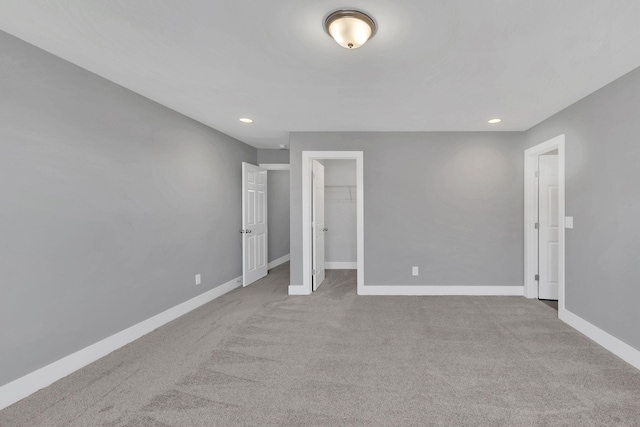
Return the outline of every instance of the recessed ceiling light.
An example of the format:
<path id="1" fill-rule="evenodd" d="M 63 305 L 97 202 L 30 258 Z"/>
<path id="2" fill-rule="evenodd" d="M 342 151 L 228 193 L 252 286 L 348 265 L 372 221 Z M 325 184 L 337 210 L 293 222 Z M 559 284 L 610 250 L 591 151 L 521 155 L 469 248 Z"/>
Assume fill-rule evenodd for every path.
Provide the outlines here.
<path id="1" fill-rule="evenodd" d="M 362 11 L 354 10 L 339 10 L 332 13 L 325 19 L 324 26 L 328 34 L 341 46 L 348 49 L 355 49 L 365 44 L 376 33 L 377 27 L 375 21 L 368 15 Z"/>
<path id="2" fill-rule="evenodd" d="M 239 121 L 243 123 L 250 124 L 254 122 L 252 119 L 243 117 L 244 118 L 240 118 Z"/>
<path id="3" fill-rule="evenodd" d="M 491 124 L 496 124 L 501 122 L 503 120 L 499 118 L 494 118 L 496 119 L 492 119 L 488 120 L 488 123 Z"/>

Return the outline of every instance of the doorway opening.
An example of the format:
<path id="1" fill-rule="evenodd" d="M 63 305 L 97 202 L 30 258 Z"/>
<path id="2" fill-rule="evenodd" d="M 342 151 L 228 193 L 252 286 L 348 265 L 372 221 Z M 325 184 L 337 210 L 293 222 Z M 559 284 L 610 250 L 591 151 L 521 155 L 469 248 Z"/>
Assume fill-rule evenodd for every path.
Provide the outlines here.
<path id="1" fill-rule="evenodd" d="M 314 180 L 314 176 L 324 175 L 324 166 L 318 161 L 349 160 L 355 161 L 355 187 L 349 197 L 355 197 L 355 267 L 357 271 L 357 293 L 361 295 L 364 285 L 364 227 L 363 218 L 364 206 L 363 151 L 302 151 L 302 188 L 303 260 L 303 279 L 302 294 L 311 294 L 321 283 L 323 271 L 326 267 L 323 247 L 329 224 L 324 224 L 324 210 L 319 218 L 317 209 L 321 203 L 324 207 L 327 192 L 324 183 L 318 186 L 318 181 Z M 330 266 L 344 268 L 344 264 L 330 264 Z"/>
<path id="2" fill-rule="evenodd" d="M 324 166 L 325 226 L 325 266 L 327 270 L 357 270 L 357 243 L 356 239 L 357 205 L 357 194 L 358 190 L 356 176 L 356 160 L 328 159 L 322 162 Z"/>
<path id="3" fill-rule="evenodd" d="M 565 135 L 560 136 L 525 150 L 525 213 L 524 224 L 525 228 L 524 293 L 527 298 L 535 298 L 543 300 L 557 300 L 559 315 L 565 308 Z"/>

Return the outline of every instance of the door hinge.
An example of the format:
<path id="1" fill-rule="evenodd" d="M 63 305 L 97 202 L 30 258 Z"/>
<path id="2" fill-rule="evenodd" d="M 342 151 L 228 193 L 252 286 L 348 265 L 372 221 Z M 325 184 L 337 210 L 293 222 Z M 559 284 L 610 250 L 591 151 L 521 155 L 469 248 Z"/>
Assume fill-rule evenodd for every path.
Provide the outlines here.
<path id="1" fill-rule="evenodd" d="M 312 275 L 316 275 L 316 269 L 313 269 L 312 271 Z"/>
<path id="2" fill-rule="evenodd" d="M 539 178 L 539 171 L 535 171 L 535 177 L 538 178 Z"/>
<path id="3" fill-rule="evenodd" d="M 540 274 L 536 274 L 534 279 L 537 281 L 539 281 L 540 280 L 539 275 Z"/>
<path id="4" fill-rule="evenodd" d="M 539 229 L 539 223 L 536 222 L 534 226 L 536 228 L 534 229 Z"/>

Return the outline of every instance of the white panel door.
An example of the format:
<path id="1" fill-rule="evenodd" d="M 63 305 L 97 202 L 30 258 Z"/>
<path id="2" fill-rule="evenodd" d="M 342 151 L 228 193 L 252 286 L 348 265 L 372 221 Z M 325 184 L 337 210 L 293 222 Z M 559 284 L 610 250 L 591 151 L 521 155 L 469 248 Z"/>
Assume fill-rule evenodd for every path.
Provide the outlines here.
<path id="1" fill-rule="evenodd" d="M 268 232 L 267 225 L 267 171 L 262 168 L 243 162 L 242 167 L 243 180 L 242 185 L 242 229 L 243 263 L 243 286 L 246 286 L 267 275 L 267 247 Z"/>
<path id="2" fill-rule="evenodd" d="M 559 216 L 558 208 L 559 204 L 558 183 L 558 155 L 540 155 L 539 160 L 539 284 L 539 299 L 550 300 L 558 300 L 559 258 Z"/>
<path id="3" fill-rule="evenodd" d="M 312 202 L 313 206 L 312 213 L 312 246 L 313 244 L 312 287 L 313 291 L 317 290 L 320 285 L 325 279 L 325 225 L 324 194 L 325 190 L 324 177 L 324 166 L 319 162 L 313 159 L 312 168 Z"/>

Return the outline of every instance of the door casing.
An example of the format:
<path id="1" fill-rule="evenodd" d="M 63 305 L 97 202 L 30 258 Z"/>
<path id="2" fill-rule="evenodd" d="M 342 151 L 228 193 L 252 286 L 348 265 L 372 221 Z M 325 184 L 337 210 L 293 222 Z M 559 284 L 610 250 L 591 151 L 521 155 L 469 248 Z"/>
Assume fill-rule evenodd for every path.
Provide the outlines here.
<path id="1" fill-rule="evenodd" d="M 312 205 L 311 195 L 312 175 L 312 160 L 335 159 L 351 159 L 356 160 L 356 181 L 357 189 L 356 226 L 357 266 L 357 293 L 362 294 L 364 287 L 364 202 L 363 151 L 302 151 L 302 158 L 302 252 L 303 280 L 302 286 L 289 286 L 289 295 L 310 295 L 312 291 L 312 244 L 311 227 Z"/>
<path id="2" fill-rule="evenodd" d="M 559 226 L 558 247 L 558 300 L 559 316 L 563 314 L 566 306 L 565 293 L 565 135 L 563 134 L 528 149 L 524 151 L 525 170 L 524 189 L 525 195 L 524 208 L 524 295 L 528 298 L 538 298 L 538 283 L 535 279 L 535 275 L 538 274 L 538 235 L 534 225 L 538 220 L 538 184 L 536 174 L 538 167 L 538 156 L 557 149 L 558 153 L 558 222 Z"/>

